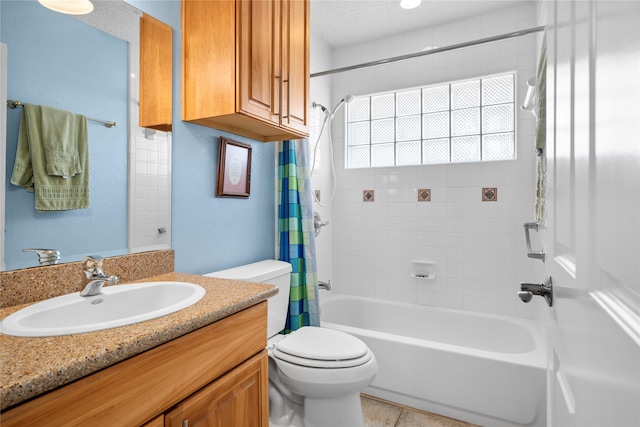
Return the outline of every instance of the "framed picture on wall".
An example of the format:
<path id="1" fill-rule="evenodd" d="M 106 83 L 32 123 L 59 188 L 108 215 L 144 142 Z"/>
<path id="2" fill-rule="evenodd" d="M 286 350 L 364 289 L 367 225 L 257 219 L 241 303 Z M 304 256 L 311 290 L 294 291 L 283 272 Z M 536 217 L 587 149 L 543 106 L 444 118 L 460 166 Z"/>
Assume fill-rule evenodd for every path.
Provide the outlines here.
<path id="1" fill-rule="evenodd" d="M 217 183 L 216 192 L 216 197 L 227 197 L 248 198 L 250 194 L 251 160 L 252 146 L 231 140 L 224 137 L 220 137 L 219 145 Z"/>

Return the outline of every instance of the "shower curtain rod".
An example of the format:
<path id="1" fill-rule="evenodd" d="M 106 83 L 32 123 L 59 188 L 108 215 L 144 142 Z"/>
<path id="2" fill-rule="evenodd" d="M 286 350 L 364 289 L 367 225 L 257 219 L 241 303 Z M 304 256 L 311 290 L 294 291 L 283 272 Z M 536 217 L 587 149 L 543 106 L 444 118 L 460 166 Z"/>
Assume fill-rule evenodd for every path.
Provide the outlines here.
<path id="1" fill-rule="evenodd" d="M 409 54 L 358 64 L 324 71 L 310 74 L 311 78 L 349 71 L 362 68 L 366 68 L 398 61 L 410 59 L 439 53 L 484 44 L 527 35 L 534 33 L 540 32 L 545 30 L 545 26 L 539 26 L 503 34 L 475 40 L 451 45 L 420 52 Z"/>

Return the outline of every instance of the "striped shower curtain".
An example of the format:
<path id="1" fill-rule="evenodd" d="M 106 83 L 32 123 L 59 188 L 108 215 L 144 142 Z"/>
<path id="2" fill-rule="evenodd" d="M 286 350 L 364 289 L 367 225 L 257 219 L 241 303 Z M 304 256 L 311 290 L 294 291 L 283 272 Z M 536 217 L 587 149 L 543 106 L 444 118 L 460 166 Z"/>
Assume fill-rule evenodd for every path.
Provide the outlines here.
<path id="1" fill-rule="evenodd" d="M 295 141 L 282 141 L 278 143 L 278 246 L 279 259 L 290 263 L 292 268 L 289 311 L 284 333 L 289 333 L 305 326 L 320 326 L 319 318 L 316 257 L 315 250 L 315 239 L 313 225 L 313 211 L 310 176 L 309 147 L 308 141 L 304 139 Z"/>

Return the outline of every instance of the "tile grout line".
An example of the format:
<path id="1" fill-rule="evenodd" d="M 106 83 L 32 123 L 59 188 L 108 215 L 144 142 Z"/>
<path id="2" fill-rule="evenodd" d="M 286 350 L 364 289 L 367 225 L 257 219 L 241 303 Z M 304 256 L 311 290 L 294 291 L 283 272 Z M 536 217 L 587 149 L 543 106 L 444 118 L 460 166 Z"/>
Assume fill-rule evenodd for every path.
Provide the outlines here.
<path id="1" fill-rule="evenodd" d="M 401 410 L 399 414 L 398 415 L 398 419 L 397 417 L 395 424 L 394 422 L 394 427 L 399 427 L 400 420 L 402 419 L 402 415 L 405 410 L 407 409 L 401 408 Z"/>

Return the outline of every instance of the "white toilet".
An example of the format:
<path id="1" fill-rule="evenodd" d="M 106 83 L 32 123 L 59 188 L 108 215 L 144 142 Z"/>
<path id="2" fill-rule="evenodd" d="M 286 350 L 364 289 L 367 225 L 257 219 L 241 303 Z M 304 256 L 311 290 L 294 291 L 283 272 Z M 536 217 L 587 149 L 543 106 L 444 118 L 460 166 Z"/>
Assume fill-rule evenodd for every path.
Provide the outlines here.
<path id="1" fill-rule="evenodd" d="M 269 401 L 271 426 L 340 427 L 356 427 L 364 425 L 359 392 L 374 380 L 378 367 L 374 355 L 361 340 L 343 332 L 319 327 L 304 327 L 287 335 L 279 335 L 285 324 L 289 302 L 291 264 L 275 260 L 266 260 L 255 263 L 210 273 L 205 276 L 272 284 L 278 286 L 279 293 L 268 300 Z"/>

